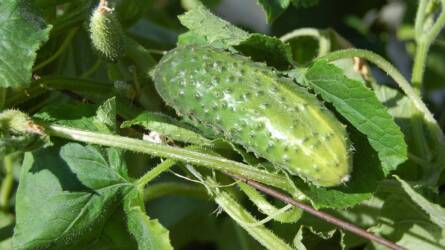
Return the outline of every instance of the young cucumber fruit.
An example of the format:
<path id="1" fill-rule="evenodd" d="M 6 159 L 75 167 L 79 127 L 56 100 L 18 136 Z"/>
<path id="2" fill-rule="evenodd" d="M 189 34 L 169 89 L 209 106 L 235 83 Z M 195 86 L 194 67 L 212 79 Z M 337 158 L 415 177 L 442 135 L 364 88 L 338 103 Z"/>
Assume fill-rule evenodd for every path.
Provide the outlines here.
<path id="1" fill-rule="evenodd" d="M 114 10 L 108 7 L 106 1 L 101 1 L 98 7 L 94 10 L 92 15 L 90 19 L 90 36 L 93 46 L 99 53 L 103 58 L 111 62 L 116 62 L 122 55 L 124 51 L 124 33 L 120 25 L 119 21 L 115 15 Z"/>
<path id="2" fill-rule="evenodd" d="M 346 182 L 349 178 L 352 162 L 350 152 L 350 145 L 345 128 L 329 110 L 325 108 L 315 96 L 286 78 L 281 77 L 272 69 L 263 64 L 254 62 L 240 55 L 209 47 L 188 46 L 176 48 L 165 55 L 152 73 L 156 88 L 162 98 L 180 114 L 222 133 L 228 140 L 240 144 L 248 150 L 268 160 L 275 166 L 320 186 L 334 186 Z"/>

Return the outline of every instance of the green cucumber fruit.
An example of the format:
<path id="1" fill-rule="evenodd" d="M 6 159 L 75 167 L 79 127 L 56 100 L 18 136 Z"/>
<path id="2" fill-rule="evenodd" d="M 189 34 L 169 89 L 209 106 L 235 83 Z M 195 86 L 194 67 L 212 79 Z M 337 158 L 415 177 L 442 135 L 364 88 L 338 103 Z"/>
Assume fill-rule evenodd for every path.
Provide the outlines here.
<path id="1" fill-rule="evenodd" d="M 116 17 L 113 9 L 109 8 L 106 4 L 106 2 L 101 2 L 98 7 L 94 10 L 92 15 L 90 19 L 90 37 L 94 48 L 99 52 L 101 56 L 107 60 L 112 62 L 116 62 L 120 58 L 124 52 L 124 34 L 121 26 L 118 19 Z"/>
<path id="2" fill-rule="evenodd" d="M 351 147 L 345 128 L 325 106 L 312 94 L 289 79 L 278 76 L 277 72 L 264 64 L 251 61 L 246 57 L 210 47 L 196 46 L 188 46 L 175 48 L 164 56 L 152 73 L 156 88 L 162 98 L 180 114 L 223 134 L 227 139 L 241 145 L 258 156 L 265 158 L 277 167 L 320 186 L 334 186 L 346 182 L 349 178 L 352 167 Z"/>

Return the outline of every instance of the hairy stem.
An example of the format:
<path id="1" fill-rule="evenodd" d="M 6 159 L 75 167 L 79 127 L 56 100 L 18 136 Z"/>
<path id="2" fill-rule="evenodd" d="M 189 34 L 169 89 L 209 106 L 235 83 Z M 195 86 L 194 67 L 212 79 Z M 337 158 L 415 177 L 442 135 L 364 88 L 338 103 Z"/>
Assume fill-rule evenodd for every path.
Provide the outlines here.
<path id="1" fill-rule="evenodd" d="M 441 12 L 439 16 L 429 32 L 425 33 L 425 40 L 429 41 L 430 44 L 436 39 L 445 25 L 445 0 L 441 0 Z"/>
<path id="2" fill-rule="evenodd" d="M 418 94 L 422 93 L 421 92 L 423 77 L 425 69 L 426 62 L 428 50 L 429 50 L 429 44 L 428 46 L 425 42 L 421 42 L 417 44 L 417 45 L 413 67 L 411 81 L 414 87 Z"/>
<path id="3" fill-rule="evenodd" d="M 241 247 L 241 250 L 249 250 L 251 249 L 249 246 L 248 240 L 247 236 L 248 236 L 245 231 L 243 231 L 241 227 L 235 222 L 237 221 L 232 221 L 232 224 L 235 231 Z"/>
<path id="4" fill-rule="evenodd" d="M 339 50 L 328 54 L 320 58 L 325 60 L 332 61 L 344 58 L 359 57 L 364 58 L 369 61 L 375 64 L 390 76 L 394 79 L 394 80 L 404 92 L 413 103 L 419 111 L 423 113 L 425 119 L 430 127 L 430 129 L 433 133 L 439 140 L 443 141 L 443 136 L 442 132 L 439 127 L 437 122 L 429 110 L 416 92 L 411 86 L 410 84 L 396 68 L 389 62 L 379 55 L 373 52 L 367 50 L 359 49 L 347 49 L 343 50 Z"/>
<path id="5" fill-rule="evenodd" d="M 415 36 L 418 37 L 423 31 L 422 29 L 423 23 L 425 19 L 425 13 L 427 5 L 427 4 L 429 0 L 419 0 L 419 4 L 417 9 L 415 21 Z"/>
<path id="6" fill-rule="evenodd" d="M 262 225 L 256 226 L 250 226 L 250 224 L 256 224 L 257 220 L 249 213 L 235 200 L 230 196 L 228 192 L 217 192 L 215 195 L 215 200 L 218 205 L 233 219 L 242 227 L 253 237 L 264 246 L 268 249 L 281 250 L 288 250 L 293 249 L 283 241 L 283 240 L 279 238 L 272 232 L 266 228 Z"/>
<path id="7" fill-rule="evenodd" d="M 203 153 L 198 151 L 163 145 L 141 140 L 120 136 L 87 131 L 58 125 L 48 125 L 45 132 L 49 135 L 77 141 L 113 147 L 120 148 L 126 150 L 148 154 L 154 156 L 174 159 L 192 164 L 222 171 L 250 178 L 260 182 L 265 183 L 289 192 L 293 190 L 291 185 L 286 177 L 272 173 L 234 161 L 224 158 Z"/>
<path id="8" fill-rule="evenodd" d="M 167 159 L 149 171 L 140 178 L 136 183 L 137 188 L 139 189 L 143 189 L 147 184 L 158 176 L 162 173 L 166 171 L 175 165 L 176 161 L 169 159 Z"/>
<path id="9" fill-rule="evenodd" d="M 254 217 L 242 206 L 226 191 L 222 191 L 217 188 L 211 188 L 219 185 L 216 180 L 210 177 L 197 176 L 195 175 L 200 173 L 194 173 L 195 176 L 202 180 L 214 195 L 215 202 L 235 221 L 249 234 L 267 249 L 282 250 L 288 250 L 293 249 L 280 238 L 262 224 L 257 224 L 259 223 L 255 217 Z"/>
<path id="10" fill-rule="evenodd" d="M 244 183 L 240 182 L 238 185 L 240 189 L 244 192 L 251 201 L 254 204 L 258 207 L 259 211 L 267 215 L 266 220 L 273 219 L 282 223 L 295 223 L 301 216 L 301 210 L 296 208 L 278 208 L 273 205 L 259 192 L 254 188 Z"/>

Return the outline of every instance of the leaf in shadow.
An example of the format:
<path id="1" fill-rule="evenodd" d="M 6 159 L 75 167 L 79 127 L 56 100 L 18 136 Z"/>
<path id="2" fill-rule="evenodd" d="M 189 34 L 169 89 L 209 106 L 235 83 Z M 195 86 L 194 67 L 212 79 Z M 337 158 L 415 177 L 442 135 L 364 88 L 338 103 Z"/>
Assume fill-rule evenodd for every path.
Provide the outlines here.
<path id="1" fill-rule="evenodd" d="M 92 243 L 100 237 L 111 216 L 118 207 L 123 197 L 128 193 L 132 186 L 124 179 L 118 178 L 119 174 L 113 168 L 105 166 L 105 159 L 99 156 L 99 152 L 93 148 L 84 147 L 77 144 L 68 144 L 61 147 L 53 147 L 39 150 L 33 153 L 27 153 L 23 163 L 21 176 L 16 198 L 16 206 L 17 222 L 14 237 L 14 245 L 16 249 L 33 249 L 37 248 L 54 249 L 76 249 L 80 246 Z M 71 159 L 67 162 L 63 160 L 72 157 L 64 154 L 64 150 L 79 156 L 84 162 Z M 99 179 L 95 178 L 100 175 L 105 175 Z M 62 156 L 59 156 L 59 149 Z"/>

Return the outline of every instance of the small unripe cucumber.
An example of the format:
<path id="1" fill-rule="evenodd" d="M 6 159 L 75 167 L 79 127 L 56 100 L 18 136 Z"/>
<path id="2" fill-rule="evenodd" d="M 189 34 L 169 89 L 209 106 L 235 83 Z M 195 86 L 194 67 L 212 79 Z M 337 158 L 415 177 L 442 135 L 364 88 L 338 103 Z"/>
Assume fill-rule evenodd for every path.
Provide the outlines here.
<path id="1" fill-rule="evenodd" d="M 124 44 L 124 34 L 121 26 L 118 19 L 116 17 L 113 9 L 111 9 L 106 5 L 106 1 L 101 2 L 98 7 L 94 10 L 90 20 L 90 37 L 93 45 L 96 50 L 100 53 L 102 57 L 112 62 L 116 62 L 122 55 L 124 51 L 123 42 Z"/>
<path id="2" fill-rule="evenodd" d="M 297 175 L 319 186 L 334 186 L 348 181 L 352 166 L 352 158 L 349 153 L 350 145 L 345 128 L 329 110 L 325 108 L 315 96 L 286 78 L 281 77 L 272 69 L 263 64 L 254 62 L 240 55 L 209 47 L 188 46 L 176 48 L 165 55 L 154 70 L 153 75 L 156 88 L 162 98 L 180 114 L 223 133 L 225 137 L 273 163 L 276 167 L 284 169 L 292 175 Z"/>

